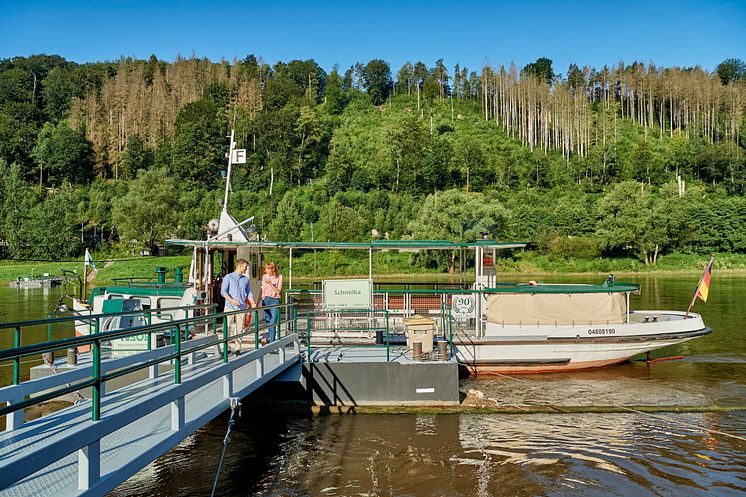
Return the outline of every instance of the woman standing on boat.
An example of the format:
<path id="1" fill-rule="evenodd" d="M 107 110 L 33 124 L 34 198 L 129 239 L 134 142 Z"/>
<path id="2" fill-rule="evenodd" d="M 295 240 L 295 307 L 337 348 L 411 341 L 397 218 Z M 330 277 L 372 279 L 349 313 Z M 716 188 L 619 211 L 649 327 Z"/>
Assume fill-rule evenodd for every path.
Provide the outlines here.
<path id="1" fill-rule="evenodd" d="M 280 304 L 281 294 L 283 279 L 282 275 L 278 273 L 275 263 L 270 262 L 265 265 L 265 270 L 261 282 L 261 301 L 263 306 L 276 306 Z M 269 327 L 269 333 L 268 338 L 269 342 L 275 341 L 276 335 L 276 325 L 279 320 L 279 307 L 275 307 L 268 309 L 264 309 L 265 320 Z"/>

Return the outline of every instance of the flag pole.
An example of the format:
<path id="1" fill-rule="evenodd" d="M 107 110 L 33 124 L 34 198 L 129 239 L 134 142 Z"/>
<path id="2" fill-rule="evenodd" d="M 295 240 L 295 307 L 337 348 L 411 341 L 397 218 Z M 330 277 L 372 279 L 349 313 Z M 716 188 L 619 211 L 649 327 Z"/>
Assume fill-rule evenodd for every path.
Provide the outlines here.
<path id="1" fill-rule="evenodd" d="M 715 256 L 714 254 L 711 254 L 710 259 L 697 285 L 694 293 L 687 310 L 685 314 L 685 319 L 687 319 L 690 311 L 694 304 L 701 285 L 707 272 L 708 268 L 710 268 Z"/>
<path id="2" fill-rule="evenodd" d="M 82 299 L 84 303 L 85 302 L 87 298 L 87 284 L 88 268 L 87 259 L 84 263 L 83 285 Z"/>

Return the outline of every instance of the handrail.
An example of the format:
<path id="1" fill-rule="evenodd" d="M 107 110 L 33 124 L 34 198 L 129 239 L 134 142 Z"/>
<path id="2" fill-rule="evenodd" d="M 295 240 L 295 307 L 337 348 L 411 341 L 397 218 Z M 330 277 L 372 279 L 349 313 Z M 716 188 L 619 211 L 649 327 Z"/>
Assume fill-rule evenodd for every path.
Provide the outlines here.
<path id="1" fill-rule="evenodd" d="M 186 311 L 207 308 L 215 308 L 218 304 L 196 304 L 198 305 L 176 307 L 149 309 L 145 309 L 129 311 L 123 311 L 111 313 L 89 314 L 82 314 L 58 317 L 50 317 L 41 319 L 12 322 L 0 322 L 0 330 L 18 327 L 34 326 L 45 324 L 52 324 L 70 321 L 93 320 L 98 318 L 111 317 L 139 314 L 151 314 L 155 312 L 166 312 L 182 310 Z"/>
<path id="2" fill-rule="evenodd" d="M 384 314 L 385 320 L 385 326 L 381 328 L 377 327 L 369 327 L 356 329 L 361 330 L 380 332 L 385 332 L 386 361 L 390 361 L 389 321 L 389 311 L 384 309 L 341 309 L 339 310 L 329 310 L 313 311 L 306 313 L 307 323 L 307 332 L 306 336 L 307 344 L 307 355 L 308 363 L 311 364 L 311 337 L 312 331 L 311 320 L 314 315 L 343 314 L 372 314 L 376 313 L 380 314 Z"/>
<path id="3" fill-rule="evenodd" d="M 462 294 L 485 293 L 481 290 L 456 289 L 374 289 L 373 294 Z M 319 295 L 323 292 L 318 289 L 290 289 L 285 291 L 285 295 L 305 293 L 310 294 Z"/>
<path id="4" fill-rule="evenodd" d="M 258 347 L 258 334 L 260 330 L 267 329 L 270 325 L 266 323 L 260 327 L 258 313 L 270 308 L 286 308 L 285 319 L 274 324 L 281 336 L 283 324 L 288 326 L 286 336 L 297 330 L 297 312 L 290 313 L 289 309 L 295 309 L 295 304 L 279 304 L 274 306 L 209 314 L 179 320 L 108 331 L 82 336 L 60 339 L 43 343 L 20 346 L 20 340 L 16 340 L 16 347 L 10 349 L 0 350 L 0 361 L 10 359 L 19 364 L 22 357 L 39 353 L 92 344 L 92 353 L 91 378 L 79 381 L 64 387 L 50 390 L 28 400 L 10 399 L 0 399 L 0 402 L 8 402 L 6 406 L 0 407 L 0 415 L 5 415 L 85 387 L 92 387 L 92 410 L 91 419 L 97 422 L 100 418 L 101 387 L 108 380 L 170 360 L 174 360 L 174 383 L 181 383 L 181 359 L 184 353 L 193 353 L 199 350 L 217 345 L 223 344 L 223 363 L 228 363 L 228 345 L 230 340 L 239 339 L 255 332 Z M 148 333 L 149 335 L 164 329 L 176 330 L 174 348 L 174 352 L 169 354 L 105 374 L 101 371 L 101 342 L 109 340 Z M 207 340 L 201 345 L 183 351 L 181 346 L 183 339 L 182 330 L 187 330 L 189 325 L 208 324 L 213 323 L 213 332 L 216 336 L 216 340 Z M 255 324 L 253 331 L 245 331 L 248 327 L 244 328 L 241 333 L 229 336 L 226 317 L 242 314 L 253 313 Z M 217 322 L 223 318 L 223 337 L 217 336 L 218 329 Z M 17 333 L 15 338 L 19 339 L 21 333 Z M 14 378 L 15 386 L 19 383 Z"/>

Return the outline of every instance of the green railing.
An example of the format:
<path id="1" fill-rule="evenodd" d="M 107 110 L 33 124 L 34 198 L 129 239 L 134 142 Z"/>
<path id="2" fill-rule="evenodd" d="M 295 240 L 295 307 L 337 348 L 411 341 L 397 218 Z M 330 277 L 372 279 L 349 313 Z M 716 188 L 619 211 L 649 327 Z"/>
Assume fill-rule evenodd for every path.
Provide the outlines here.
<path id="1" fill-rule="evenodd" d="M 386 360 L 390 362 L 389 312 L 385 310 L 345 309 L 343 310 L 313 311 L 306 314 L 307 326 L 306 340 L 307 344 L 307 357 L 309 364 L 311 360 L 311 344 L 313 331 L 320 332 L 328 331 L 339 332 L 353 332 L 376 333 L 376 346 L 385 347 L 386 351 Z M 332 326 L 326 327 L 325 321 L 331 322 Z M 315 326 L 319 322 L 323 327 Z M 359 325 L 360 321 L 364 324 Z M 381 325 L 377 324 L 382 321 Z"/>
<path id="2" fill-rule="evenodd" d="M 41 319 L 0 323 L 0 334 L 4 330 L 13 330 L 13 337 L 14 348 L 22 347 L 23 343 L 22 337 L 24 328 L 28 328 L 36 326 L 47 326 L 47 342 L 52 342 L 52 326 L 73 322 L 80 322 L 88 325 L 89 335 L 98 334 L 101 327 L 101 321 L 115 317 L 142 317 L 146 319 L 147 325 L 151 325 L 153 314 L 167 313 L 183 311 L 187 317 L 191 311 L 193 316 L 199 311 L 203 310 L 208 314 L 216 308 L 216 304 L 202 304 L 184 307 L 176 307 L 153 309 L 147 309 L 109 313 L 89 314 L 82 312 L 78 314 L 59 317 L 50 317 Z M 20 384 L 20 358 L 13 359 L 13 384 Z M 148 349 L 152 348 L 151 335 L 148 335 Z"/>
<path id="3" fill-rule="evenodd" d="M 282 304 L 276 306 L 209 314 L 173 321 L 97 333 L 86 336 L 68 338 L 29 345 L 21 346 L 21 330 L 23 326 L 44 324 L 46 320 L 27 321 L 15 323 L 2 323 L 0 329 L 14 329 L 14 345 L 12 349 L 0 350 L 0 361 L 12 360 L 14 364 L 14 384 L 19 385 L 20 362 L 23 357 L 90 345 L 92 349 L 91 377 L 86 379 L 70 383 L 65 386 L 46 391 L 30 399 L 21 400 L 0 408 L 0 417 L 8 414 L 88 387 L 92 388 L 92 405 L 91 420 L 96 421 L 101 419 L 101 390 L 106 381 L 168 361 L 174 361 L 174 383 L 181 383 L 182 363 L 182 345 L 185 337 L 182 331 L 201 325 L 212 325 L 215 340 L 206 340 L 200 345 L 188 348 L 189 355 L 206 348 L 222 345 L 222 361 L 228 362 L 229 341 L 253 334 L 258 348 L 260 331 L 269 327 L 266 323 L 262 326 L 259 322 L 260 313 L 269 308 L 285 308 L 285 320 L 280 319 L 276 326 L 280 337 L 284 325 L 287 334 L 297 330 L 297 312 L 286 309 L 294 304 Z M 174 348 L 173 352 L 129 366 L 120 368 L 106 374 L 102 374 L 101 365 L 102 342 L 131 336 L 169 331 L 176 329 Z M 255 324 L 252 330 L 230 335 L 226 317 L 239 314 L 243 315 L 250 314 Z M 222 337 L 218 336 L 218 320 L 222 320 Z M 98 318 L 113 316 L 112 314 L 92 316 Z M 211 304 L 193 307 L 210 308 Z M 131 313 L 112 313 L 125 315 Z M 58 318 L 65 321 L 69 318 Z M 159 309 L 152 312 L 163 311 Z"/>
<path id="4" fill-rule="evenodd" d="M 345 334 L 360 333 L 376 334 L 376 346 L 386 347 L 386 361 L 391 361 L 391 326 L 390 321 L 392 317 L 390 311 L 383 309 L 350 309 L 348 310 L 336 310 L 314 311 L 306 313 L 306 334 L 307 358 L 309 363 L 311 362 L 312 338 L 314 332 L 335 332 L 336 338 L 343 339 Z M 435 337 L 442 336 L 448 345 L 449 358 L 454 356 L 453 333 L 453 318 L 448 305 L 441 303 L 440 314 L 435 318 L 439 323 L 440 333 L 436 333 Z M 361 344 L 350 341 L 344 345 L 353 345 L 370 346 L 369 342 Z"/>

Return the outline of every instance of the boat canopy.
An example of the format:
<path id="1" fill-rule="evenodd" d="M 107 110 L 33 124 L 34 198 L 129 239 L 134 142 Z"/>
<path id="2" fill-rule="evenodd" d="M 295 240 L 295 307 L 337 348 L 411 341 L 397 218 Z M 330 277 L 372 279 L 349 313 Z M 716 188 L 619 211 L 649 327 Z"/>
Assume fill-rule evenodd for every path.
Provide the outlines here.
<path id="1" fill-rule="evenodd" d="M 497 324 L 518 325 L 577 325 L 581 324 L 598 325 L 620 324 L 626 322 L 627 312 L 627 296 L 633 289 L 619 290 L 617 286 L 606 288 L 603 292 L 594 285 L 552 285 L 530 286 L 531 291 L 523 289 L 528 285 L 516 285 L 512 291 L 505 285 L 498 291 L 487 296 L 486 317 L 488 322 Z M 582 291 L 571 287 L 593 287 Z M 556 287 L 551 289 L 545 287 Z"/>
<path id="2" fill-rule="evenodd" d="M 235 249 L 239 247 L 262 248 L 266 249 L 279 248 L 287 249 L 354 250 L 399 250 L 403 251 L 424 250 L 443 250 L 484 248 L 491 249 L 522 249 L 528 244 L 524 242 L 499 242 L 495 240 L 479 240 L 471 242 L 452 242 L 448 240 L 373 240 L 369 242 L 299 242 L 267 241 L 221 241 L 215 240 L 209 242 L 209 247 L 213 249 Z M 170 239 L 165 242 L 170 245 L 202 248 L 206 245 L 206 241 L 177 239 Z"/>
<path id="3" fill-rule="evenodd" d="M 492 287 L 483 289 L 486 293 L 511 293 L 534 294 L 581 294 L 604 293 L 639 293 L 640 288 L 640 284 L 624 283 L 619 282 L 609 286 L 606 284 L 599 285 L 587 284 L 545 284 L 515 283 L 497 283 Z"/>

